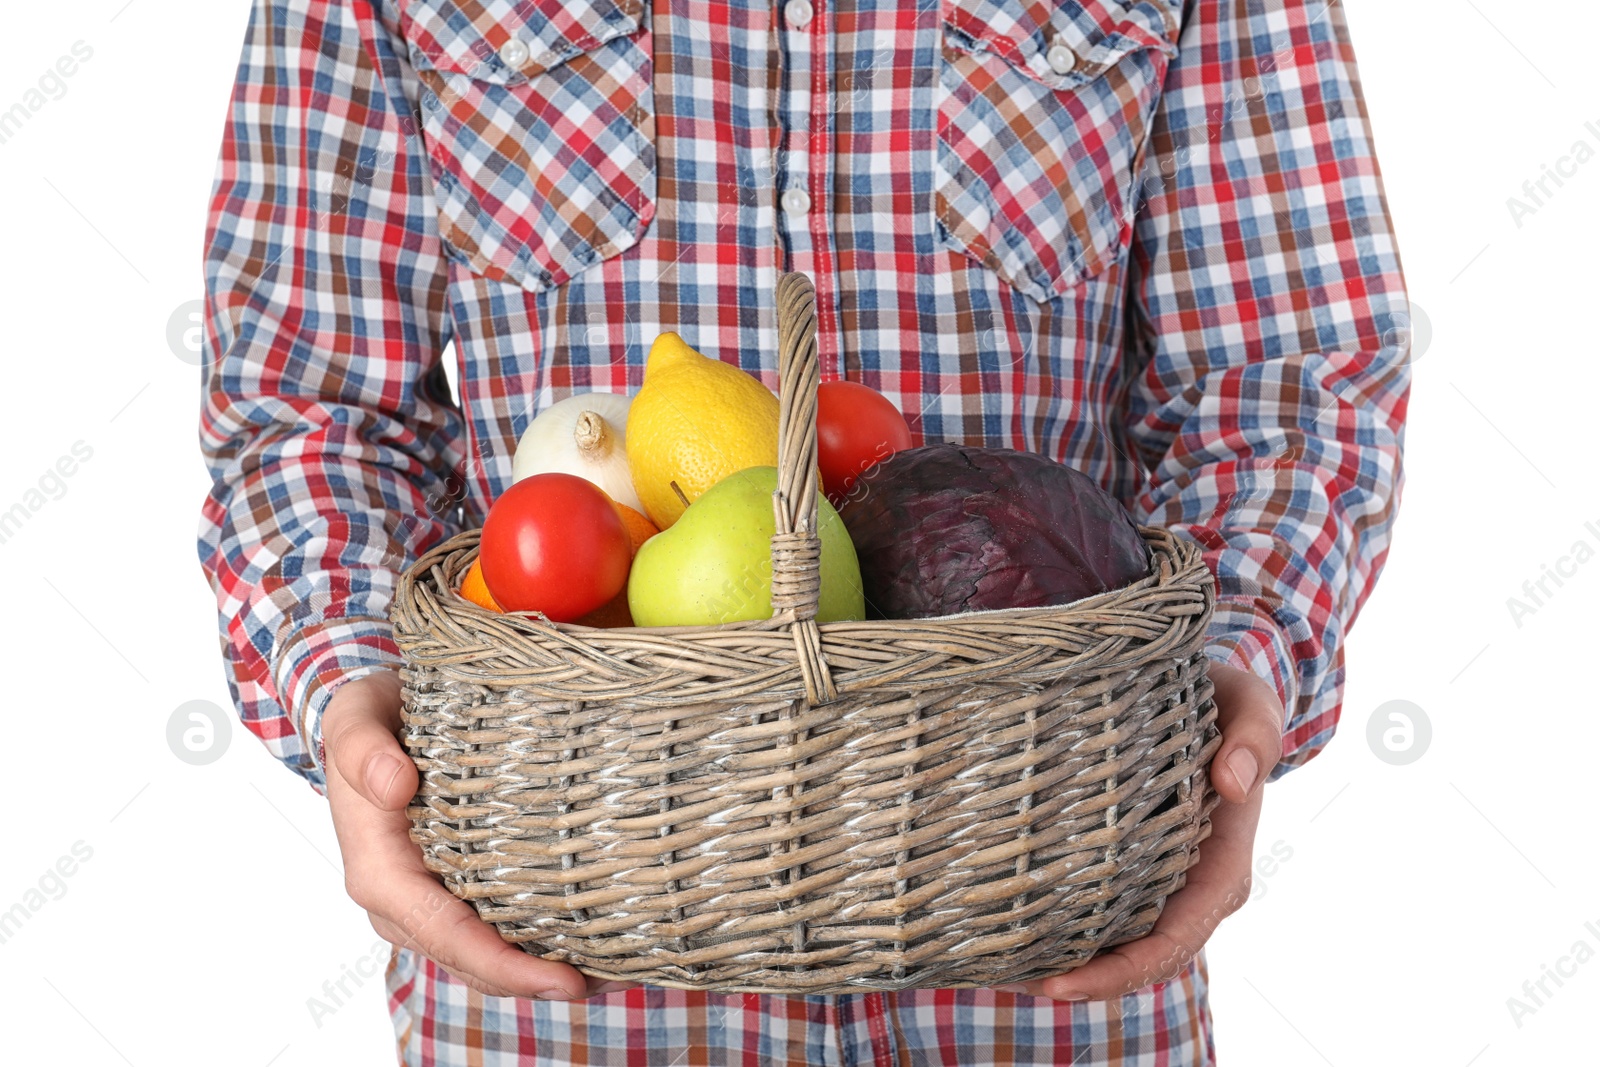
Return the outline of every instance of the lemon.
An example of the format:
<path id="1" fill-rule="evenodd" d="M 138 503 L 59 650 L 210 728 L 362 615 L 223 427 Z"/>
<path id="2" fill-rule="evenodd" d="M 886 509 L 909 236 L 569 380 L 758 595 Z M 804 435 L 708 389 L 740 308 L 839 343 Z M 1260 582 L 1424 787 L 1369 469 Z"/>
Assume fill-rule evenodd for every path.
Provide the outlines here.
<path id="1" fill-rule="evenodd" d="M 777 465 L 779 407 L 776 396 L 753 377 L 734 366 L 699 354 L 672 331 L 658 336 L 648 354 L 643 385 L 631 403 L 627 423 L 626 449 L 634 486 L 650 520 L 665 531 L 686 509 L 673 484 L 690 503 L 728 475 L 752 467 Z"/>

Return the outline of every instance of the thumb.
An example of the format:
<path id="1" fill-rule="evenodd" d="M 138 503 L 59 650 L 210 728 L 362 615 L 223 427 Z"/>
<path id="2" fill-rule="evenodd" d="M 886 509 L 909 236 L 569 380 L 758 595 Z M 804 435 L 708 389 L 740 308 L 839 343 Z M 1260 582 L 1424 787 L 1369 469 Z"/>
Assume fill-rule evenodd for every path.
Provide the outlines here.
<path id="1" fill-rule="evenodd" d="M 1211 765 L 1211 783 L 1226 801 L 1242 804 L 1266 779 L 1281 755 L 1284 711 L 1274 687 L 1252 672 L 1214 662 L 1208 665 L 1208 672 L 1214 688 L 1222 743 Z"/>
<path id="2" fill-rule="evenodd" d="M 329 768 L 372 804 L 383 810 L 400 810 L 414 797 L 419 782 L 415 766 L 395 737 L 400 725 L 401 696 L 398 677 L 394 671 L 382 670 L 341 683 L 330 698 L 323 717 L 323 744 Z"/>

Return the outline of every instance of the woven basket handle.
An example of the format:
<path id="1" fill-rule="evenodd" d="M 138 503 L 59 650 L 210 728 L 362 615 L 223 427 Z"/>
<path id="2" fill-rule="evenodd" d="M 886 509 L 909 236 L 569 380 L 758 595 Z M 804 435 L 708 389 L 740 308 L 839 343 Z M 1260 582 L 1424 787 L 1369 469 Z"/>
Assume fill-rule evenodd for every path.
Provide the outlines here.
<path id="1" fill-rule="evenodd" d="M 839 695 L 823 654 L 815 616 L 819 603 L 821 543 L 818 535 L 817 394 L 820 376 L 817 348 L 814 286 L 807 275 L 788 272 L 780 277 L 775 291 L 779 353 L 780 398 L 778 487 L 773 496 L 777 531 L 771 541 L 773 618 L 789 620 L 809 704 L 829 703 Z"/>

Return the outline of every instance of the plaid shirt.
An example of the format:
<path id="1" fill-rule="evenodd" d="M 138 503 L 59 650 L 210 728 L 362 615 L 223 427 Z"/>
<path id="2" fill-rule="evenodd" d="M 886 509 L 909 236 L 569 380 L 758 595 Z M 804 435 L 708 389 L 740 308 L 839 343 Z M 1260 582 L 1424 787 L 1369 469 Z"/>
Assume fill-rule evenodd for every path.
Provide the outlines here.
<path id="1" fill-rule="evenodd" d="M 1341 8 L 1318 0 L 789 0 L 257 0 L 233 98 L 210 215 L 203 444 L 215 485 L 204 509 L 199 551 L 218 598 L 222 644 L 241 717 L 279 759 L 321 788 L 320 713 L 338 683 L 398 661 L 386 616 L 397 571 L 428 546 L 480 518 L 509 480 L 514 443 L 538 409 L 577 390 L 636 390 L 649 342 L 664 329 L 775 384 L 772 289 L 780 270 L 806 270 L 816 281 L 823 377 L 862 380 L 896 401 L 921 437 L 1036 450 L 1090 473 L 1139 516 L 1196 540 L 1219 579 L 1210 654 L 1273 680 L 1287 710 L 1282 773 L 1325 745 L 1340 713 L 1342 639 L 1383 564 L 1400 485 L 1400 447 L 1408 385 L 1405 295 Z M 407 1064 L 547 1062 L 677 1062 L 673 1047 L 698 1043 L 714 1061 L 979 1062 L 1004 1045 L 1013 1063 L 1194 1063 L 1211 1056 L 1202 971 L 1108 1011 L 966 990 L 832 998 L 707 998 L 652 989 L 570 1006 L 482 1001 L 425 961 L 400 952 L 389 978 Z M 453 345 L 460 397 L 452 396 L 441 361 Z"/>

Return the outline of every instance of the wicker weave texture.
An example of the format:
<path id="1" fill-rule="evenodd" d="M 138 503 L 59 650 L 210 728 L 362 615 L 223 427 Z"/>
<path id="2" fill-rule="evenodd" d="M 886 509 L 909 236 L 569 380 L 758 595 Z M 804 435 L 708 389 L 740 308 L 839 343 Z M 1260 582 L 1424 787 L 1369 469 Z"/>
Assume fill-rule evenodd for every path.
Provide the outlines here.
<path id="1" fill-rule="evenodd" d="M 703 628 L 593 629 L 483 610 L 453 593 L 478 552 L 475 530 L 434 548 L 402 576 L 392 616 L 405 655 L 403 740 L 419 767 L 422 785 L 409 813 L 427 865 L 511 942 L 594 976 L 725 992 L 810 993 L 1006 984 L 1065 972 L 1105 948 L 1146 934 L 1210 829 L 1206 767 L 1219 742 L 1202 649 L 1213 580 L 1193 545 L 1148 527 L 1152 574 L 1128 587 L 1061 607 L 974 613 L 931 620 L 815 623 L 815 343 L 807 281 L 790 274 L 778 290 L 783 415 L 780 474 L 774 554 L 778 612 L 772 620 Z"/>

